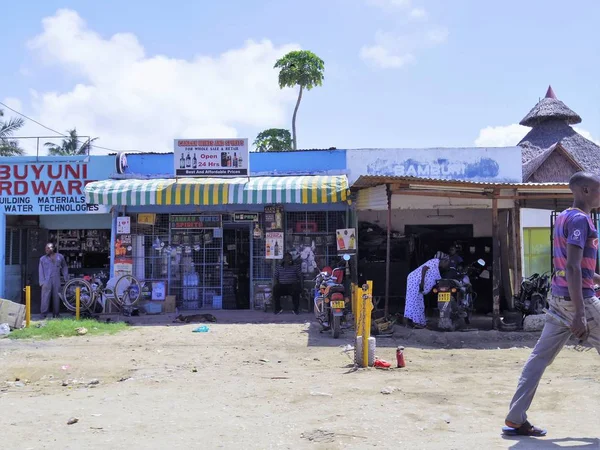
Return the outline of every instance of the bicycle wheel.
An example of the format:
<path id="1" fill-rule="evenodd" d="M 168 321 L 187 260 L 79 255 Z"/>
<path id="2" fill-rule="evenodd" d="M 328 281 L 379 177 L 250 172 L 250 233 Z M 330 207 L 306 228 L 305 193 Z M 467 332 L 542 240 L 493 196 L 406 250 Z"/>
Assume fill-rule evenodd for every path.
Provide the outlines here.
<path id="1" fill-rule="evenodd" d="M 117 280 L 114 290 L 114 298 L 121 308 L 135 305 L 141 297 L 141 285 L 137 279 L 130 275 L 124 275 Z"/>
<path id="2" fill-rule="evenodd" d="M 90 283 L 83 279 L 71 279 L 65 285 L 63 291 L 62 300 L 67 309 L 73 312 L 76 312 L 76 289 L 80 287 L 80 311 L 86 311 L 90 310 L 95 300 L 95 294 Z"/>

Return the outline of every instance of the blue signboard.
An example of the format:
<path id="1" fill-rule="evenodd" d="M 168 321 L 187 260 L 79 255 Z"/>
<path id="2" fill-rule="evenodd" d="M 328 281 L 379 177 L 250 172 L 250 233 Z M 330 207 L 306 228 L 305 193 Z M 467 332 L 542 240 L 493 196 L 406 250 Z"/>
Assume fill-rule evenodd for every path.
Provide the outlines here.
<path id="1" fill-rule="evenodd" d="M 88 182 L 109 178 L 114 171 L 115 163 L 115 157 L 108 156 L 77 156 L 60 158 L 54 157 L 41 158 L 34 162 L 25 158 L 4 158 L 0 164 L 0 214 L 31 215 L 60 214 L 84 214 L 88 213 L 103 214 L 108 213 L 108 207 L 99 205 L 85 204 L 84 187 Z"/>

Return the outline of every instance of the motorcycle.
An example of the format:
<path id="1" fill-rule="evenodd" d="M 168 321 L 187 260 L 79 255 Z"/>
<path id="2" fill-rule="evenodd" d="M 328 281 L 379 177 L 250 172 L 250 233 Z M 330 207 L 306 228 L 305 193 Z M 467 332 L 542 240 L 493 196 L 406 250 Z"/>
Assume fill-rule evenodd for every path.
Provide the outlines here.
<path id="1" fill-rule="evenodd" d="M 515 307 L 522 315 L 522 319 L 529 315 L 543 314 L 543 310 L 548 307 L 547 299 L 550 288 L 550 280 L 549 271 L 540 275 L 535 273 L 528 278 L 523 279 L 521 284 L 519 293 L 515 298 Z"/>
<path id="2" fill-rule="evenodd" d="M 344 275 L 349 276 L 350 271 L 348 262 L 351 256 L 346 254 L 342 257 L 345 262 L 345 267 L 339 267 L 335 268 L 330 272 L 320 271 L 315 280 L 314 314 L 316 318 L 322 326 L 322 331 L 330 330 L 334 339 L 339 338 L 341 332 L 342 324 L 346 320 L 349 298 L 345 295 L 346 289 L 343 283 Z"/>
<path id="3" fill-rule="evenodd" d="M 444 278 L 439 280 L 433 289 L 433 293 L 437 295 L 439 313 L 438 328 L 442 330 L 453 331 L 462 326 L 463 322 L 469 326 L 474 309 L 474 304 L 477 294 L 473 291 L 469 276 L 477 276 L 481 278 L 489 278 L 489 271 L 485 270 L 485 261 L 479 258 L 477 261 L 468 266 L 463 270 L 456 273 L 456 278 Z"/>

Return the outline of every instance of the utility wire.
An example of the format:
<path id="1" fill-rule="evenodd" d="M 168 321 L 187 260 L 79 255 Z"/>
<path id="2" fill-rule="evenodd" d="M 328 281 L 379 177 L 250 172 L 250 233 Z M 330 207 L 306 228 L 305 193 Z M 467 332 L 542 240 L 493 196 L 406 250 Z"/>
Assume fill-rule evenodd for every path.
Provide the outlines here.
<path id="1" fill-rule="evenodd" d="M 51 128 L 28 116 L 14 109 L 2 102 L 0 104 L 9 110 L 21 116 L 26 119 L 31 121 L 40 126 L 58 135 L 57 137 L 70 138 L 71 136 L 59 132 Z M 95 144 L 91 143 L 91 139 L 83 141 L 78 139 L 77 140 L 78 143 L 85 144 L 90 143 L 90 145 L 96 148 L 116 152 L 146 152 L 143 150 L 120 150 L 99 146 Z"/>

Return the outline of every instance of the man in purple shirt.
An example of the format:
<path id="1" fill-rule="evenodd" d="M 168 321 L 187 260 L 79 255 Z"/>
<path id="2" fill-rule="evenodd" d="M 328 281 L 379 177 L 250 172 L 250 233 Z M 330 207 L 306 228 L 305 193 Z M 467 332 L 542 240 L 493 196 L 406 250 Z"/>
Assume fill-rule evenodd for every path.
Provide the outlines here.
<path id="1" fill-rule="evenodd" d="M 600 283 L 600 276 L 595 272 L 598 247 L 598 234 L 595 226 L 590 217 L 591 210 L 600 206 L 600 176 L 579 171 L 571 177 L 569 185 L 574 197 L 573 207 L 562 212 L 556 219 L 553 238 L 554 250 L 553 259 L 555 270 L 549 302 L 552 315 L 547 316 L 543 331 L 524 368 L 503 429 L 504 435 L 545 436 L 546 431 L 531 424 L 527 419 L 527 413 L 545 369 L 550 365 L 572 335 L 581 340 L 586 340 L 600 352 L 600 301 L 595 296 L 593 286 Z M 558 321 L 554 316 L 564 319 Z"/>

